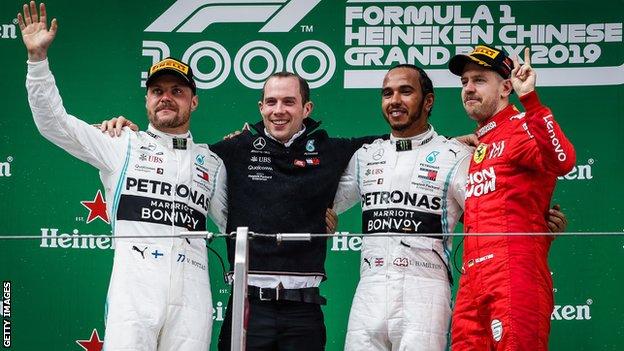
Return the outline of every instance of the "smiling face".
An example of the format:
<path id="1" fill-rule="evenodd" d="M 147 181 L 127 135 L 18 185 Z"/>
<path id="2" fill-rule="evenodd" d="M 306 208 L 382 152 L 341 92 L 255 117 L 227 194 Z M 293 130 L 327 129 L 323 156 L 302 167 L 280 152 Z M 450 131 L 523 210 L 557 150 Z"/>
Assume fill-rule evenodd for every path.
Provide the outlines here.
<path id="1" fill-rule="evenodd" d="M 382 93 L 382 110 L 385 118 L 391 127 L 393 135 L 397 137 L 411 137 L 419 134 L 427 130 L 428 126 L 428 114 L 433 105 L 434 100 L 434 96 L 431 92 L 423 96 L 419 78 L 420 73 L 414 69 L 403 67 L 390 70 L 386 75 L 383 82 Z"/>
<path id="2" fill-rule="evenodd" d="M 146 108 L 149 121 L 155 128 L 165 133 L 178 134 L 186 133 L 189 129 L 190 119 L 191 112 L 195 110 L 198 104 L 198 97 L 192 93 L 191 88 L 180 78 L 173 75 L 166 74 L 159 77 L 152 82 L 147 89 L 146 102 Z"/>
<path id="3" fill-rule="evenodd" d="M 259 103 L 259 107 L 263 120 L 264 125 L 270 135 L 279 141 L 284 143 L 291 139 L 293 135 L 301 130 L 304 119 L 308 117 L 312 110 L 313 104 L 309 101 L 304 103 L 301 95 L 299 80 L 295 77 L 271 77 L 266 83 L 264 87 L 263 99 Z"/>
<path id="4" fill-rule="evenodd" d="M 464 107 L 468 115 L 480 125 L 485 124 L 487 120 L 506 107 L 509 103 L 508 99 L 513 87 L 509 79 L 503 79 L 499 74 L 494 71 L 473 63 L 467 63 L 464 69 L 461 78 L 462 87 L 461 96 Z"/>

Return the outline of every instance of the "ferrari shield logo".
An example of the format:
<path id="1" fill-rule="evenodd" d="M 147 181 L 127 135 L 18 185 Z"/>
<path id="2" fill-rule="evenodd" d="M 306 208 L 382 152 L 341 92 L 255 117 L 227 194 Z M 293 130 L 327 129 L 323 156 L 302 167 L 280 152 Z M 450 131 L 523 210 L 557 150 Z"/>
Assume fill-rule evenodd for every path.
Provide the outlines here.
<path id="1" fill-rule="evenodd" d="M 474 162 L 477 163 L 477 164 L 482 162 L 485 157 L 485 156 L 487 149 L 487 145 L 483 143 L 482 143 L 480 144 L 479 144 L 474 153 L 473 158 Z"/>

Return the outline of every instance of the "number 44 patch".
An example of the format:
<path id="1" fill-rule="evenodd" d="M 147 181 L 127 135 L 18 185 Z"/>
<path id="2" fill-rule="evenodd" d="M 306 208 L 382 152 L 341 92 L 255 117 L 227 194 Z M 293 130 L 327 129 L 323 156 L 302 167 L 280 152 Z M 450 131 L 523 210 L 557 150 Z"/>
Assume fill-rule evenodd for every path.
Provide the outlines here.
<path id="1" fill-rule="evenodd" d="M 409 265 L 409 261 L 408 258 L 403 258 L 397 257 L 399 258 L 395 258 L 393 262 L 393 265 L 400 267 L 406 267 Z"/>

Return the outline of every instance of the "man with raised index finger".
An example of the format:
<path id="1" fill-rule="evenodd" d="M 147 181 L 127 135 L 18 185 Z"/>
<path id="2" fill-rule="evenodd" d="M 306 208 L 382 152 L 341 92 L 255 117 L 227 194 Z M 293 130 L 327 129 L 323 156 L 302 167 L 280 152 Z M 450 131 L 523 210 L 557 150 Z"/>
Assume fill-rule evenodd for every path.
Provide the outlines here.
<path id="1" fill-rule="evenodd" d="M 524 57 L 524 64 L 520 65 L 517 59 L 511 60 L 503 50 L 480 44 L 469 55 L 456 55 L 449 62 L 449 71 L 461 77 L 462 88 L 461 97 L 466 113 L 479 124 L 476 133 L 479 143 L 470 162 L 465 204 L 464 229 L 467 234 L 464 241 L 463 270 L 452 322 L 452 347 L 453 351 L 476 350 L 547 350 L 551 316 L 553 308 L 552 283 L 547 260 L 552 237 L 541 235 L 503 235 L 507 233 L 545 233 L 549 231 L 545 219 L 557 177 L 566 174 L 575 164 L 575 150 L 555 120 L 550 109 L 542 105 L 535 90 L 536 72 L 530 65 L 530 54 L 527 47 Z M 527 112 L 522 113 L 508 101 L 514 91 Z M 478 233 L 501 233 L 502 235 L 479 236 Z"/>

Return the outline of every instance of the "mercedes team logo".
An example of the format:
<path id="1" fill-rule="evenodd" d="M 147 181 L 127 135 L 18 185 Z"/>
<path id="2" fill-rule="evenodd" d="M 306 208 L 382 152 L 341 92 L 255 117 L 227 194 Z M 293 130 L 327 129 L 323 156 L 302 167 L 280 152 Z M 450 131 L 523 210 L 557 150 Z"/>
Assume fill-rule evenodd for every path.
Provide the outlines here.
<path id="1" fill-rule="evenodd" d="M 259 137 L 253 142 L 253 146 L 258 150 L 262 150 L 266 145 L 266 142 L 264 138 L 263 137 Z"/>
<path id="2" fill-rule="evenodd" d="M 381 159 L 384 153 L 384 149 L 380 148 L 381 149 L 376 150 L 373 155 L 373 159 L 376 160 L 377 160 Z"/>

